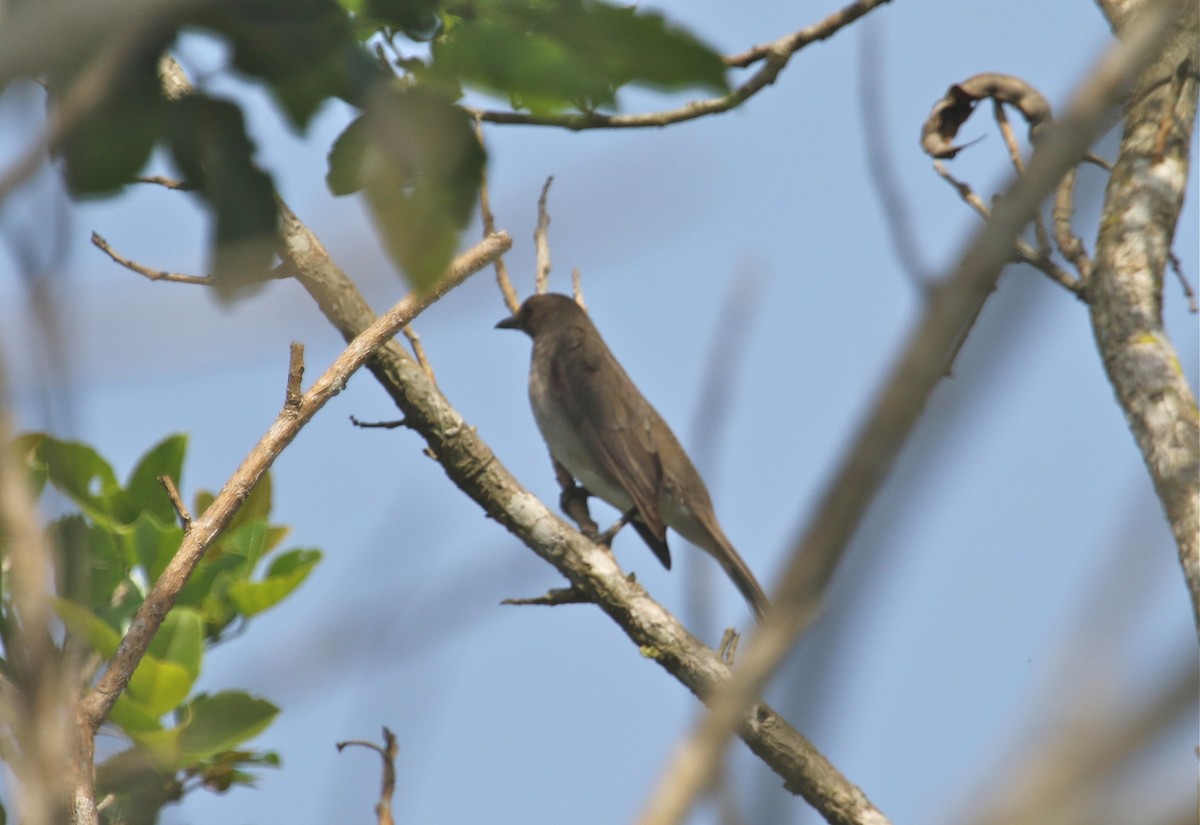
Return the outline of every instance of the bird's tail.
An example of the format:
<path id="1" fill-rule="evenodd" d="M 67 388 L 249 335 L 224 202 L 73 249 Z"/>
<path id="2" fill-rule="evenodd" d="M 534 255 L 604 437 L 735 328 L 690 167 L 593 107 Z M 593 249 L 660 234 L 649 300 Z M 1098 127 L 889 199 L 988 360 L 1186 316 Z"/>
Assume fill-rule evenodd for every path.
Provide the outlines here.
<path id="1" fill-rule="evenodd" d="M 759 623 L 762 623 L 770 607 L 769 602 L 762 588 L 748 566 L 723 534 L 716 535 L 718 546 L 708 550 L 715 557 L 752 609 Z"/>

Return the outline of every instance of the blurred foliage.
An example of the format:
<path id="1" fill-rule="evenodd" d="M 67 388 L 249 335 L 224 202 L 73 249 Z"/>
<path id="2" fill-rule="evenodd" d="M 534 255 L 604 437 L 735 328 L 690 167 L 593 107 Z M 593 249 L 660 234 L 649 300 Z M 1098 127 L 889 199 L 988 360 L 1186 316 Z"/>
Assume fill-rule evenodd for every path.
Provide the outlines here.
<path id="1" fill-rule="evenodd" d="M 103 812 L 107 822 L 154 823 L 160 808 L 198 785 L 223 792 L 236 785 L 254 785 L 253 768 L 279 765 L 278 755 L 239 748 L 266 728 L 279 712 L 274 704 L 235 689 L 211 694 L 193 692 L 206 652 L 244 628 L 250 618 L 278 604 L 296 590 L 320 560 L 320 551 L 301 548 L 277 551 L 288 530 L 270 522 L 271 482 L 268 474 L 256 485 L 226 530 L 214 540 L 166 618 L 110 716 L 109 723 L 129 746 L 97 765 L 98 799 L 113 793 L 115 802 Z M 166 569 L 184 537 L 173 508 L 157 478 L 165 475 L 179 483 L 187 444 L 185 435 L 169 436 L 143 455 L 123 485 L 110 466 L 90 445 L 29 433 L 16 442 L 37 492 L 51 486 L 74 510 L 55 519 L 48 530 L 59 551 L 55 606 L 66 633 L 62 648 L 82 647 L 87 655 L 87 673 L 93 676 L 116 649 L 151 586 Z M 0 588 L 0 637 L 7 641 L 0 667 L 7 673 L 13 614 L 12 592 Z M 214 497 L 203 491 L 195 497 L 193 513 L 202 514 Z M 11 743 L 5 742 L 2 753 L 14 753 Z"/>
<path id="2" fill-rule="evenodd" d="M 156 147 L 161 147 L 212 217 L 210 269 L 222 300 L 247 294 L 270 277 L 278 244 L 278 213 L 272 178 L 259 164 L 239 105 L 199 89 L 182 99 L 168 99 L 159 82 L 157 62 L 182 31 L 203 31 L 229 46 L 229 71 L 266 86 L 292 128 L 303 131 L 328 100 L 341 99 L 361 112 L 332 147 L 327 180 L 335 195 L 363 191 L 385 248 L 416 290 L 428 288 L 444 271 L 472 214 L 486 157 L 459 102 L 466 88 L 500 96 L 516 108 L 540 114 L 616 107 L 618 90 L 633 83 L 666 90 L 698 88 L 724 94 L 728 89 L 722 57 L 655 11 L 589 0 L 222 0 L 205 4 L 185 4 L 122 51 L 120 65 L 105 101 L 59 147 L 64 177 L 73 196 L 90 197 L 114 195 L 144 169 Z M 115 35 L 98 32 L 89 48 L 60 63 L 45 81 L 52 96 L 60 95 L 86 75 Z"/>

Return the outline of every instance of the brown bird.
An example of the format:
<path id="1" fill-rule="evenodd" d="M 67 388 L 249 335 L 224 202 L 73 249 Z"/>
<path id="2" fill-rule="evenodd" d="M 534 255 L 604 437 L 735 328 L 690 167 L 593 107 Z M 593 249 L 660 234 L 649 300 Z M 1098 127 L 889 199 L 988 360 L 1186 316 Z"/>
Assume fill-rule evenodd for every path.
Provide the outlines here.
<path id="1" fill-rule="evenodd" d="M 498 322 L 497 327 L 525 331 L 533 341 L 528 391 L 536 422 L 554 460 L 569 472 L 589 492 L 632 517 L 632 524 L 667 569 L 672 565 L 665 532 L 668 526 L 718 560 L 761 622 L 769 606 L 761 586 L 720 528 L 705 484 L 670 428 L 634 385 L 602 339 L 591 319 L 577 303 L 565 295 L 543 294 L 528 298 L 515 315 Z"/>

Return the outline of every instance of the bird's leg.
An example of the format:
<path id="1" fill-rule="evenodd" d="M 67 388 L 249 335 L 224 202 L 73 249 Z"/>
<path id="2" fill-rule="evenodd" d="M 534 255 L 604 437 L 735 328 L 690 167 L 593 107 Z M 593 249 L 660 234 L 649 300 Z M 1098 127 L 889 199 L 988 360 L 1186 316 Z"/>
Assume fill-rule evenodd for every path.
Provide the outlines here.
<path id="1" fill-rule="evenodd" d="M 611 547 L 611 542 L 619 530 L 632 520 L 637 513 L 637 508 L 635 506 L 621 515 L 616 522 L 602 533 L 598 535 L 593 539 L 596 543 L 607 547 Z"/>
<path id="2" fill-rule="evenodd" d="M 590 538 L 594 538 L 598 532 L 599 527 L 590 517 L 587 500 L 590 494 L 585 488 L 575 482 L 569 472 L 556 461 L 553 461 L 556 477 L 561 489 L 560 498 L 560 509 L 574 521 L 582 533 Z"/>

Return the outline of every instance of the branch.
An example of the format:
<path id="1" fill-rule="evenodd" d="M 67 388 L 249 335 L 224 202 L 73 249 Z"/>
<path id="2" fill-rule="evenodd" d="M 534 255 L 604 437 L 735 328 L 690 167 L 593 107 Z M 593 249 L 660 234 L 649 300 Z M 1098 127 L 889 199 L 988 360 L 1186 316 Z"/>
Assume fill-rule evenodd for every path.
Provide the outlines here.
<path id="1" fill-rule="evenodd" d="M 710 778 L 731 732 L 745 725 L 754 701 L 798 637 L 817 614 L 819 602 L 843 552 L 942 375 L 964 324 L 977 313 L 1011 255 L 1012 244 L 1068 169 L 1077 163 L 1106 125 L 1109 108 L 1118 100 L 1126 78 L 1150 60 L 1169 34 L 1186 0 L 1164 5 L 1141 21 L 1105 56 L 1076 95 L 1061 122 L 1041 136 L 1026 175 L 1017 178 L 997 204 L 990 220 L 972 241 L 949 280 L 935 292 L 921 320 L 819 504 L 813 521 L 797 543 L 772 602 L 774 609 L 748 644 L 732 684 L 711 701 L 711 710 L 675 752 L 639 820 L 644 825 L 679 823 Z"/>
<path id="2" fill-rule="evenodd" d="M 1200 416 L 1194 395 L 1180 367 L 1179 357 L 1163 326 L 1161 313 L 1164 272 L 1189 175 L 1188 154 L 1197 108 L 1197 68 L 1200 64 L 1198 7 L 1193 2 L 1173 37 L 1135 82 L 1117 159 L 1106 192 L 1089 289 L 1092 325 L 1106 371 L 1145 462 L 1176 541 L 1180 561 L 1192 603 L 1194 623 L 1200 633 Z M 1135 14 L 1117 27 L 1125 37 L 1146 14 Z"/>
<path id="3" fill-rule="evenodd" d="M 456 259 L 436 288 L 420 296 L 409 295 L 360 333 L 296 404 L 290 401 L 203 514 L 194 520 L 178 551 L 147 596 L 101 678 L 82 703 L 82 718 L 86 727 L 81 733 L 87 737 L 93 736 L 128 683 L 131 676 L 180 591 L 210 543 L 221 533 L 256 483 L 300 430 L 373 354 L 425 308 L 512 246 L 508 237 L 502 233 L 489 238 Z"/>
<path id="4" fill-rule="evenodd" d="M 593 112 L 545 115 L 506 111 L 495 111 L 470 108 L 465 109 L 480 121 L 505 124 L 553 126 L 576 130 L 608 128 L 634 128 L 659 127 L 727 111 L 739 105 L 775 81 L 794 53 L 813 42 L 825 39 L 890 0 L 858 0 L 813 25 L 785 36 L 768 45 L 757 46 L 744 53 L 725 58 L 726 66 L 744 67 L 763 60 L 765 64 L 744 83 L 723 97 L 694 101 L 677 108 L 658 112 L 624 115 L 609 115 Z"/>
<path id="5" fill-rule="evenodd" d="M 383 763 L 380 798 L 375 807 L 378 825 L 395 825 L 392 813 L 392 799 L 395 787 L 395 761 L 398 751 L 398 744 L 394 733 L 385 726 L 382 730 L 384 746 L 364 740 L 351 740 L 336 743 L 336 748 L 340 752 L 349 746 L 365 747 L 378 753 Z"/>
<path id="6" fill-rule="evenodd" d="M 387 341 L 366 364 L 404 416 L 404 424 L 425 438 L 428 450 L 458 488 L 597 603 L 647 656 L 651 657 L 702 700 L 707 700 L 730 680 L 730 670 L 716 654 L 698 640 L 622 572 L 611 553 L 576 532 L 517 482 L 474 430 L 431 383 L 415 360 L 395 341 Z M 759 704 L 740 732 L 750 749 L 784 780 L 787 788 L 801 794 L 832 823 L 886 825 L 887 820 L 855 785 L 842 775 L 814 746 L 766 704 Z M 281 255 L 326 316 L 348 341 L 375 322 L 375 315 L 355 284 L 334 262 L 315 234 L 281 201 L 280 216 Z M 178 66 L 165 65 L 166 82 L 176 85 L 187 82 Z"/>

